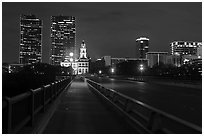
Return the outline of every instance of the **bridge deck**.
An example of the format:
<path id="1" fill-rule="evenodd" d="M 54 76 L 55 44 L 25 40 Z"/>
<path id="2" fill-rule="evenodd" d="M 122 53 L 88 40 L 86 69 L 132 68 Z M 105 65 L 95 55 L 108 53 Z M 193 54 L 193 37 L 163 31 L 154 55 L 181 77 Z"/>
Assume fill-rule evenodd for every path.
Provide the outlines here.
<path id="1" fill-rule="evenodd" d="M 50 133 L 54 134 L 58 133 L 77 134 L 85 134 L 89 133 L 96 134 L 113 134 L 136 133 L 121 117 L 114 112 L 112 111 L 110 107 L 106 105 L 91 92 L 88 88 L 87 84 L 79 79 L 75 79 L 70 87 L 70 89 L 62 94 L 61 99 L 60 97 L 60 102 L 54 114 L 50 120 L 43 133 L 50 134 Z"/>

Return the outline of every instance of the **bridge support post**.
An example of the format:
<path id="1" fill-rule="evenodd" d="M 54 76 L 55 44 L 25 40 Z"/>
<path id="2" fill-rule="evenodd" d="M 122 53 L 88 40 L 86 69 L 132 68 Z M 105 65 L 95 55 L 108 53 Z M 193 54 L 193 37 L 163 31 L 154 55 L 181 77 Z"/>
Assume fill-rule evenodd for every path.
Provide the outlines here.
<path id="1" fill-rule="evenodd" d="M 44 114 L 45 110 L 45 89 L 46 89 L 43 85 L 42 90 L 42 98 L 41 96 L 42 100 L 42 111 Z"/>
<path id="2" fill-rule="evenodd" d="M 29 124 L 31 126 L 33 126 L 34 120 L 34 93 L 32 89 L 30 91 L 31 95 L 31 99 L 30 110 L 30 116 L 31 118 Z"/>
<path id="3" fill-rule="evenodd" d="M 157 114 L 159 113 L 153 112 L 152 112 L 150 117 L 148 125 L 148 129 L 149 129 L 154 132 L 156 133 L 160 133 L 158 132 L 162 130 L 162 122 L 161 115 Z"/>
<path id="4" fill-rule="evenodd" d="M 8 104 L 8 107 L 7 116 L 8 114 L 7 119 L 7 124 L 6 128 L 5 133 L 10 134 L 12 133 L 12 107 L 11 98 L 7 97 L 5 97 L 5 101 L 6 100 Z"/>
<path id="5" fill-rule="evenodd" d="M 50 83 L 50 90 L 49 88 L 50 94 L 50 104 L 53 100 L 53 85 L 54 84 Z"/>

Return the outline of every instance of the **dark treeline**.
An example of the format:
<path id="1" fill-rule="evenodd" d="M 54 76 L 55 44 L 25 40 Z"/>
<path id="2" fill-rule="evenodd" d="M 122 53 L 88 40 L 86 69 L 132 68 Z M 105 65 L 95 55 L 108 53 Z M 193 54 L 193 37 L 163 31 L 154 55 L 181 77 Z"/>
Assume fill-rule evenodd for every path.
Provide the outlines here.
<path id="1" fill-rule="evenodd" d="M 128 60 L 130 61 L 126 61 L 118 63 L 115 67 L 114 65 L 115 71 L 114 73 L 111 73 L 110 69 L 113 67 L 109 66 L 105 66 L 105 62 L 101 61 L 102 62 L 98 64 L 94 64 L 94 62 L 91 66 L 90 71 L 93 75 L 93 73 L 99 74 L 99 70 L 103 71 L 102 72 L 102 76 L 103 74 L 107 75 L 111 75 L 126 76 L 130 77 L 135 76 L 151 76 L 163 78 L 177 79 L 184 80 L 201 80 L 202 78 L 201 72 L 202 66 L 202 64 L 200 63 L 188 64 L 184 64 L 179 67 L 169 64 L 165 64 L 161 62 L 156 64 L 151 68 L 147 66 L 147 62 L 134 61 Z M 142 64 L 144 69 L 142 70 L 140 69 L 140 65 Z"/>
<path id="2" fill-rule="evenodd" d="M 21 71 L 13 73 L 3 73 L 2 76 L 2 96 L 12 97 L 30 90 L 31 89 L 35 89 L 43 86 L 55 81 L 56 80 L 56 76 L 61 75 L 63 74 L 61 73 L 67 74 L 67 71 L 71 71 L 69 70 L 71 69 L 67 68 L 66 69 L 59 66 L 53 66 L 48 64 L 40 63 L 35 63 L 37 64 L 28 65 L 24 66 Z"/>
<path id="3" fill-rule="evenodd" d="M 200 72 L 199 71 L 201 70 L 202 66 L 202 64 L 195 64 L 193 65 L 189 64 L 185 64 L 180 67 L 178 67 L 168 64 L 164 64 L 160 62 L 159 64 L 156 64 L 151 68 L 144 66 L 144 70 L 143 71 L 139 70 L 139 68 L 138 64 L 134 64 L 131 62 L 121 62 L 123 63 L 119 63 L 116 67 L 116 73 L 117 75 L 136 76 L 148 76 L 165 77 L 174 79 L 189 80 L 201 80 L 202 78 L 202 76 Z"/>

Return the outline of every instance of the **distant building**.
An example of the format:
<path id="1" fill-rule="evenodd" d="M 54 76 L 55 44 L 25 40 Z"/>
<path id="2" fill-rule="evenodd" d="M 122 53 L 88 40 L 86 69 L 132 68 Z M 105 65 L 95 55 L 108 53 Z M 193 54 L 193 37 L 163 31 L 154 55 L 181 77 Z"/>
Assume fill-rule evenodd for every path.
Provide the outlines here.
<path id="1" fill-rule="evenodd" d="M 116 66 L 117 64 L 128 60 L 127 58 L 111 58 L 111 66 Z"/>
<path id="2" fill-rule="evenodd" d="M 136 40 L 136 44 L 137 48 L 139 51 L 139 58 L 145 59 L 146 58 L 146 54 L 148 51 L 149 46 L 148 48 L 149 44 L 149 39 L 145 37 L 141 37 L 137 39 Z"/>
<path id="3" fill-rule="evenodd" d="M 197 49 L 197 55 L 199 59 L 202 58 L 202 46 L 199 46 Z"/>
<path id="4" fill-rule="evenodd" d="M 43 61 L 42 60 L 42 21 L 34 15 L 21 15 L 20 18 L 20 41 L 19 58 L 19 63 L 22 64 L 30 64 Z"/>
<path id="5" fill-rule="evenodd" d="M 115 67 L 114 65 L 116 73 L 116 74 L 121 75 L 131 75 L 131 76 L 135 75 L 139 75 L 144 71 L 146 71 L 147 67 L 148 60 L 147 59 L 143 59 L 127 58 L 129 59 L 124 59 L 126 61 L 121 61 L 122 59 L 121 60 L 120 58 L 120 63 L 117 63 Z M 141 69 L 142 66 L 142 71 Z"/>
<path id="6" fill-rule="evenodd" d="M 167 64 L 169 64 L 173 65 L 177 67 L 180 67 L 182 64 L 182 58 L 178 55 L 171 55 L 167 56 Z"/>
<path id="7" fill-rule="evenodd" d="M 80 48 L 80 55 L 78 61 L 78 74 L 84 74 L 89 72 L 89 60 L 87 56 L 87 52 L 86 45 L 84 41 L 83 40 Z"/>
<path id="8" fill-rule="evenodd" d="M 73 70 L 73 73 L 71 73 L 75 75 L 78 74 L 84 74 L 89 72 L 89 59 L 87 55 L 87 50 L 86 45 L 84 41 L 83 40 L 80 48 L 79 58 L 78 59 L 74 59 L 73 57 L 73 53 L 72 52 L 68 55 L 66 56 L 68 57 L 65 57 L 64 61 L 61 61 L 60 64 L 62 67 L 67 67 L 71 66 Z"/>
<path id="9" fill-rule="evenodd" d="M 182 64 L 187 64 L 191 61 L 193 60 L 200 59 L 200 57 L 199 59 L 197 55 L 183 55 L 182 58 Z"/>
<path id="10" fill-rule="evenodd" d="M 194 66 L 195 71 L 198 71 L 202 77 L 202 59 L 192 59 L 194 60 L 190 60 L 189 63 L 193 66 Z"/>
<path id="11" fill-rule="evenodd" d="M 133 58 L 111 58 L 111 66 L 113 67 L 120 63 L 127 61 L 132 61 L 143 62 L 147 62 L 147 59 Z"/>
<path id="12" fill-rule="evenodd" d="M 202 44 L 201 42 L 196 42 L 180 41 L 175 41 L 171 43 L 170 44 L 171 51 L 171 55 L 197 55 L 198 49 L 199 48 L 203 45 Z"/>
<path id="13" fill-rule="evenodd" d="M 9 73 L 15 73 L 19 72 L 23 69 L 24 65 L 22 64 L 9 64 L 9 69 L 8 67 Z"/>
<path id="14" fill-rule="evenodd" d="M 120 66 L 123 66 L 125 68 L 124 64 L 128 64 L 129 67 L 134 68 L 135 68 L 136 72 L 138 69 L 139 65 L 143 64 L 145 68 L 146 66 L 147 68 L 147 59 L 135 58 L 111 58 L 111 56 L 105 57 L 107 56 L 105 56 L 101 58 L 96 60 L 95 62 L 92 62 L 91 66 L 93 70 L 91 71 L 94 73 L 99 73 L 99 71 L 102 71 L 103 75 L 104 74 L 116 73 L 121 72 Z M 106 64 L 110 64 L 111 61 L 111 65 L 108 65 Z M 138 65 L 133 65 L 136 64 Z M 131 71 L 133 70 L 132 68 Z"/>
<path id="15" fill-rule="evenodd" d="M 75 60 L 77 55 L 76 52 L 76 30 L 75 21 L 75 17 L 71 16 L 51 16 L 51 45 L 52 43 L 51 50 L 50 63 L 53 65 L 60 65 L 60 63 L 69 57 L 69 53 L 73 54 L 73 56 L 70 56 L 72 58 Z"/>
<path id="16" fill-rule="evenodd" d="M 105 63 L 105 66 L 111 66 L 111 56 L 105 56 L 101 58 L 104 59 Z"/>
<path id="17" fill-rule="evenodd" d="M 161 63 L 166 64 L 167 62 L 167 58 L 168 52 L 147 52 L 148 65 L 151 69 L 155 64 L 159 64 L 158 65 Z"/>

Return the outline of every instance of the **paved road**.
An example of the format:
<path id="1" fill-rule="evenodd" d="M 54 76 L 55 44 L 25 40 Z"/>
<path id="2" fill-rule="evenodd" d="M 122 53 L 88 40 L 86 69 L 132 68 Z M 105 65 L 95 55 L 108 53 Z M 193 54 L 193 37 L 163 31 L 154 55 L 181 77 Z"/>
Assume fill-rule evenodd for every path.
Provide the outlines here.
<path id="1" fill-rule="evenodd" d="M 141 101 L 152 106 L 167 112 L 183 119 L 198 125 L 201 126 L 202 124 L 202 90 L 200 89 L 195 89 L 184 87 L 172 86 L 166 85 L 162 85 L 151 83 L 132 81 L 111 79 L 103 77 L 98 78 L 96 77 L 91 77 L 91 80 L 92 79 L 104 85 L 104 86 L 115 90 L 126 95 Z"/>
<path id="2" fill-rule="evenodd" d="M 138 133 L 134 130 L 118 115 L 108 106 L 103 103 L 96 95 L 89 90 L 87 84 L 83 82 L 78 79 L 76 79 L 71 85 L 70 89 L 62 94 L 61 101 L 58 106 L 54 114 L 50 120 L 48 124 L 43 133 L 48 134 L 60 134 L 58 133 L 67 134 L 107 134 L 113 134 Z"/>

